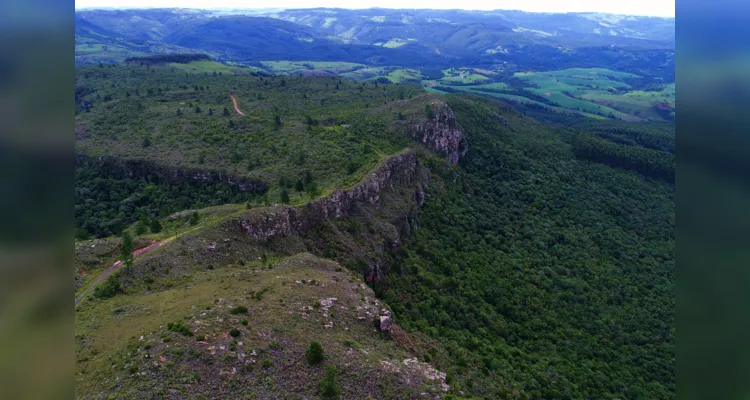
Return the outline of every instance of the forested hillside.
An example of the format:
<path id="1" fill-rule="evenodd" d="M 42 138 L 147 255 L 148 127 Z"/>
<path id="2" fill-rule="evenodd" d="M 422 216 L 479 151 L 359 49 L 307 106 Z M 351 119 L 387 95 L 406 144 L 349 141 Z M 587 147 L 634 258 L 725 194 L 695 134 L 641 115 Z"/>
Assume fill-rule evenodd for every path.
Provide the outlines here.
<path id="1" fill-rule="evenodd" d="M 466 132 L 471 151 L 457 170 L 442 170 L 438 184 L 430 185 L 430 200 L 420 215 L 421 227 L 404 249 L 400 273 L 388 276 L 383 288 L 384 299 L 392 306 L 400 322 L 409 330 L 424 331 L 442 340 L 451 355 L 444 362 L 467 391 L 488 398 L 673 398 L 675 394 L 674 367 L 675 348 L 674 211 L 674 187 L 661 181 L 576 158 L 571 134 L 516 116 L 501 104 L 455 97 L 449 102 Z"/>
<path id="2" fill-rule="evenodd" d="M 76 170 L 77 278 L 82 298 L 76 317 L 77 390 L 92 397 L 151 393 L 176 400 L 197 393 L 228 397 L 413 398 L 424 390 L 441 398 L 536 399 L 675 399 L 675 246 L 674 127 L 666 123 L 634 123 L 558 118 L 554 125 L 536 120 L 502 101 L 464 94 L 442 96 L 424 92 L 419 86 L 345 80 L 338 77 L 269 76 L 252 69 L 231 71 L 227 65 L 203 61 L 183 65 L 166 56 L 164 62 L 78 68 L 76 79 Z M 99 284 L 92 275 L 102 273 L 120 250 L 124 267 Z M 133 241 L 158 245 L 152 253 L 129 258 Z M 307 356 L 314 340 L 326 353 L 314 362 Z"/>

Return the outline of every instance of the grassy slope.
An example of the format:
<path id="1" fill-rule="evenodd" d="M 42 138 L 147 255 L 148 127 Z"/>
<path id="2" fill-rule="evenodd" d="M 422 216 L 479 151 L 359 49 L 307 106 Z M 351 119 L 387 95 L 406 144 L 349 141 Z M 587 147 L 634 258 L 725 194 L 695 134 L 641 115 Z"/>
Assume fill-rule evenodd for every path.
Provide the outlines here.
<path id="1" fill-rule="evenodd" d="M 402 361 L 413 356 L 396 342 L 383 340 L 374 331 L 371 320 L 383 307 L 367 286 L 335 263 L 303 254 L 263 266 L 258 261 L 241 266 L 222 266 L 191 275 L 181 287 L 155 293 L 127 295 L 103 301 L 79 311 L 76 319 L 77 357 L 76 388 L 79 396 L 95 396 L 112 393 L 128 397 L 142 397 L 144 392 L 174 398 L 197 398 L 204 396 L 267 398 L 285 393 L 291 398 L 315 397 L 319 392 L 317 381 L 323 377 L 323 365 L 307 365 L 304 349 L 314 340 L 322 343 L 326 358 L 324 365 L 336 366 L 341 372 L 339 379 L 342 398 L 407 398 L 424 391 L 440 393 L 438 382 L 426 379 L 423 372 L 425 365 L 407 368 Z M 194 335 L 187 336 L 167 331 L 168 322 L 182 322 Z M 249 310 L 247 315 L 231 315 L 230 308 L 244 304 Z M 320 305 L 320 300 L 335 297 L 334 306 L 329 309 Z M 233 327 L 239 330 L 240 336 L 235 340 L 227 334 Z M 196 341 L 196 335 L 205 335 L 205 344 Z M 401 371 L 390 371 L 389 364 Z M 240 323 L 243 318 L 249 322 L 246 326 Z"/>

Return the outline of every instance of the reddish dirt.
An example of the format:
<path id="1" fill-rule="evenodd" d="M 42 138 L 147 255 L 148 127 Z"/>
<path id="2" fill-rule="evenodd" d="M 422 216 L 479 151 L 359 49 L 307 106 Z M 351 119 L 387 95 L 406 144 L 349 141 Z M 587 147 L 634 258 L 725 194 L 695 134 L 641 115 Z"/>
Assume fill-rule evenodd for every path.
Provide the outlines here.
<path id="1" fill-rule="evenodd" d="M 234 94 L 230 94 L 230 96 L 232 100 L 235 111 L 239 114 L 243 116 L 245 115 L 238 107 L 238 105 L 235 97 Z"/>
<path id="2" fill-rule="evenodd" d="M 123 265 L 123 261 L 116 261 L 113 265 L 102 272 L 90 283 L 85 291 L 75 299 L 75 305 L 77 305 L 91 293 L 95 287 L 116 271 Z M 134 258 L 158 248 L 164 245 L 167 241 L 158 242 L 154 241 L 148 246 L 134 250 L 132 254 Z"/>

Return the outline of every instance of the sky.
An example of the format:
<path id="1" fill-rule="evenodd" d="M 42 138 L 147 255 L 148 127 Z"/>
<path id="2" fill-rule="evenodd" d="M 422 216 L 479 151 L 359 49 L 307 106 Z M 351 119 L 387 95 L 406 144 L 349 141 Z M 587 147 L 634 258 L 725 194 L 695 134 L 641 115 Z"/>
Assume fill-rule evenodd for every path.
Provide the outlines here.
<path id="1" fill-rule="evenodd" d="M 388 8 L 427 9 L 447 9 L 486 10 L 501 9 L 534 12 L 597 12 L 632 15 L 674 17 L 675 0 L 509 0 L 463 0 L 459 2 L 443 0 L 274 0 L 272 8 L 299 8 L 328 7 L 358 9 L 375 7 Z M 242 0 L 81 0 L 75 0 L 76 9 L 85 8 L 163 8 L 199 8 L 203 9 L 222 8 L 265 8 L 268 3 Z"/>

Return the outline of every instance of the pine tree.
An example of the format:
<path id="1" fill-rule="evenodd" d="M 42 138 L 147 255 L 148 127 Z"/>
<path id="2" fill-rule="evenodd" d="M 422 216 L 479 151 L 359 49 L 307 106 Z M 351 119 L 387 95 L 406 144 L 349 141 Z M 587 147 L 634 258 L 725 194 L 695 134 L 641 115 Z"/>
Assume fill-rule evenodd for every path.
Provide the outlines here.
<path id="1" fill-rule="evenodd" d="M 223 112 L 223 116 L 228 116 L 230 115 L 229 111 L 227 107 L 224 107 Z"/>
<path id="2" fill-rule="evenodd" d="M 281 202 L 285 204 L 289 203 L 290 200 L 289 195 L 286 189 L 282 189 L 280 196 Z"/>
<path id="3" fill-rule="evenodd" d="M 150 229 L 152 233 L 157 233 L 161 232 L 162 228 L 162 227 L 158 219 L 153 217 L 150 223 Z"/>
<path id="4" fill-rule="evenodd" d="M 208 116 L 212 116 L 213 115 L 213 111 L 210 107 L 208 111 Z"/>
<path id="5" fill-rule="evenodd" d="M 123 231 L 122 235 L 122 239 L 120 249 L 120 255 L 119 259 L 126 265 L 128 266 L 132 265 L 133 256 L 132 253 L 133 249 L 133 245 L 132 238 L 128 232 L 129 231 Z"/>
<path id="6" fill-rule="evenodd" d="M 197 114 L 202 112 L 201 111 L 200 107 L 196 105 L 195 109 L 195 113 Z"/>

